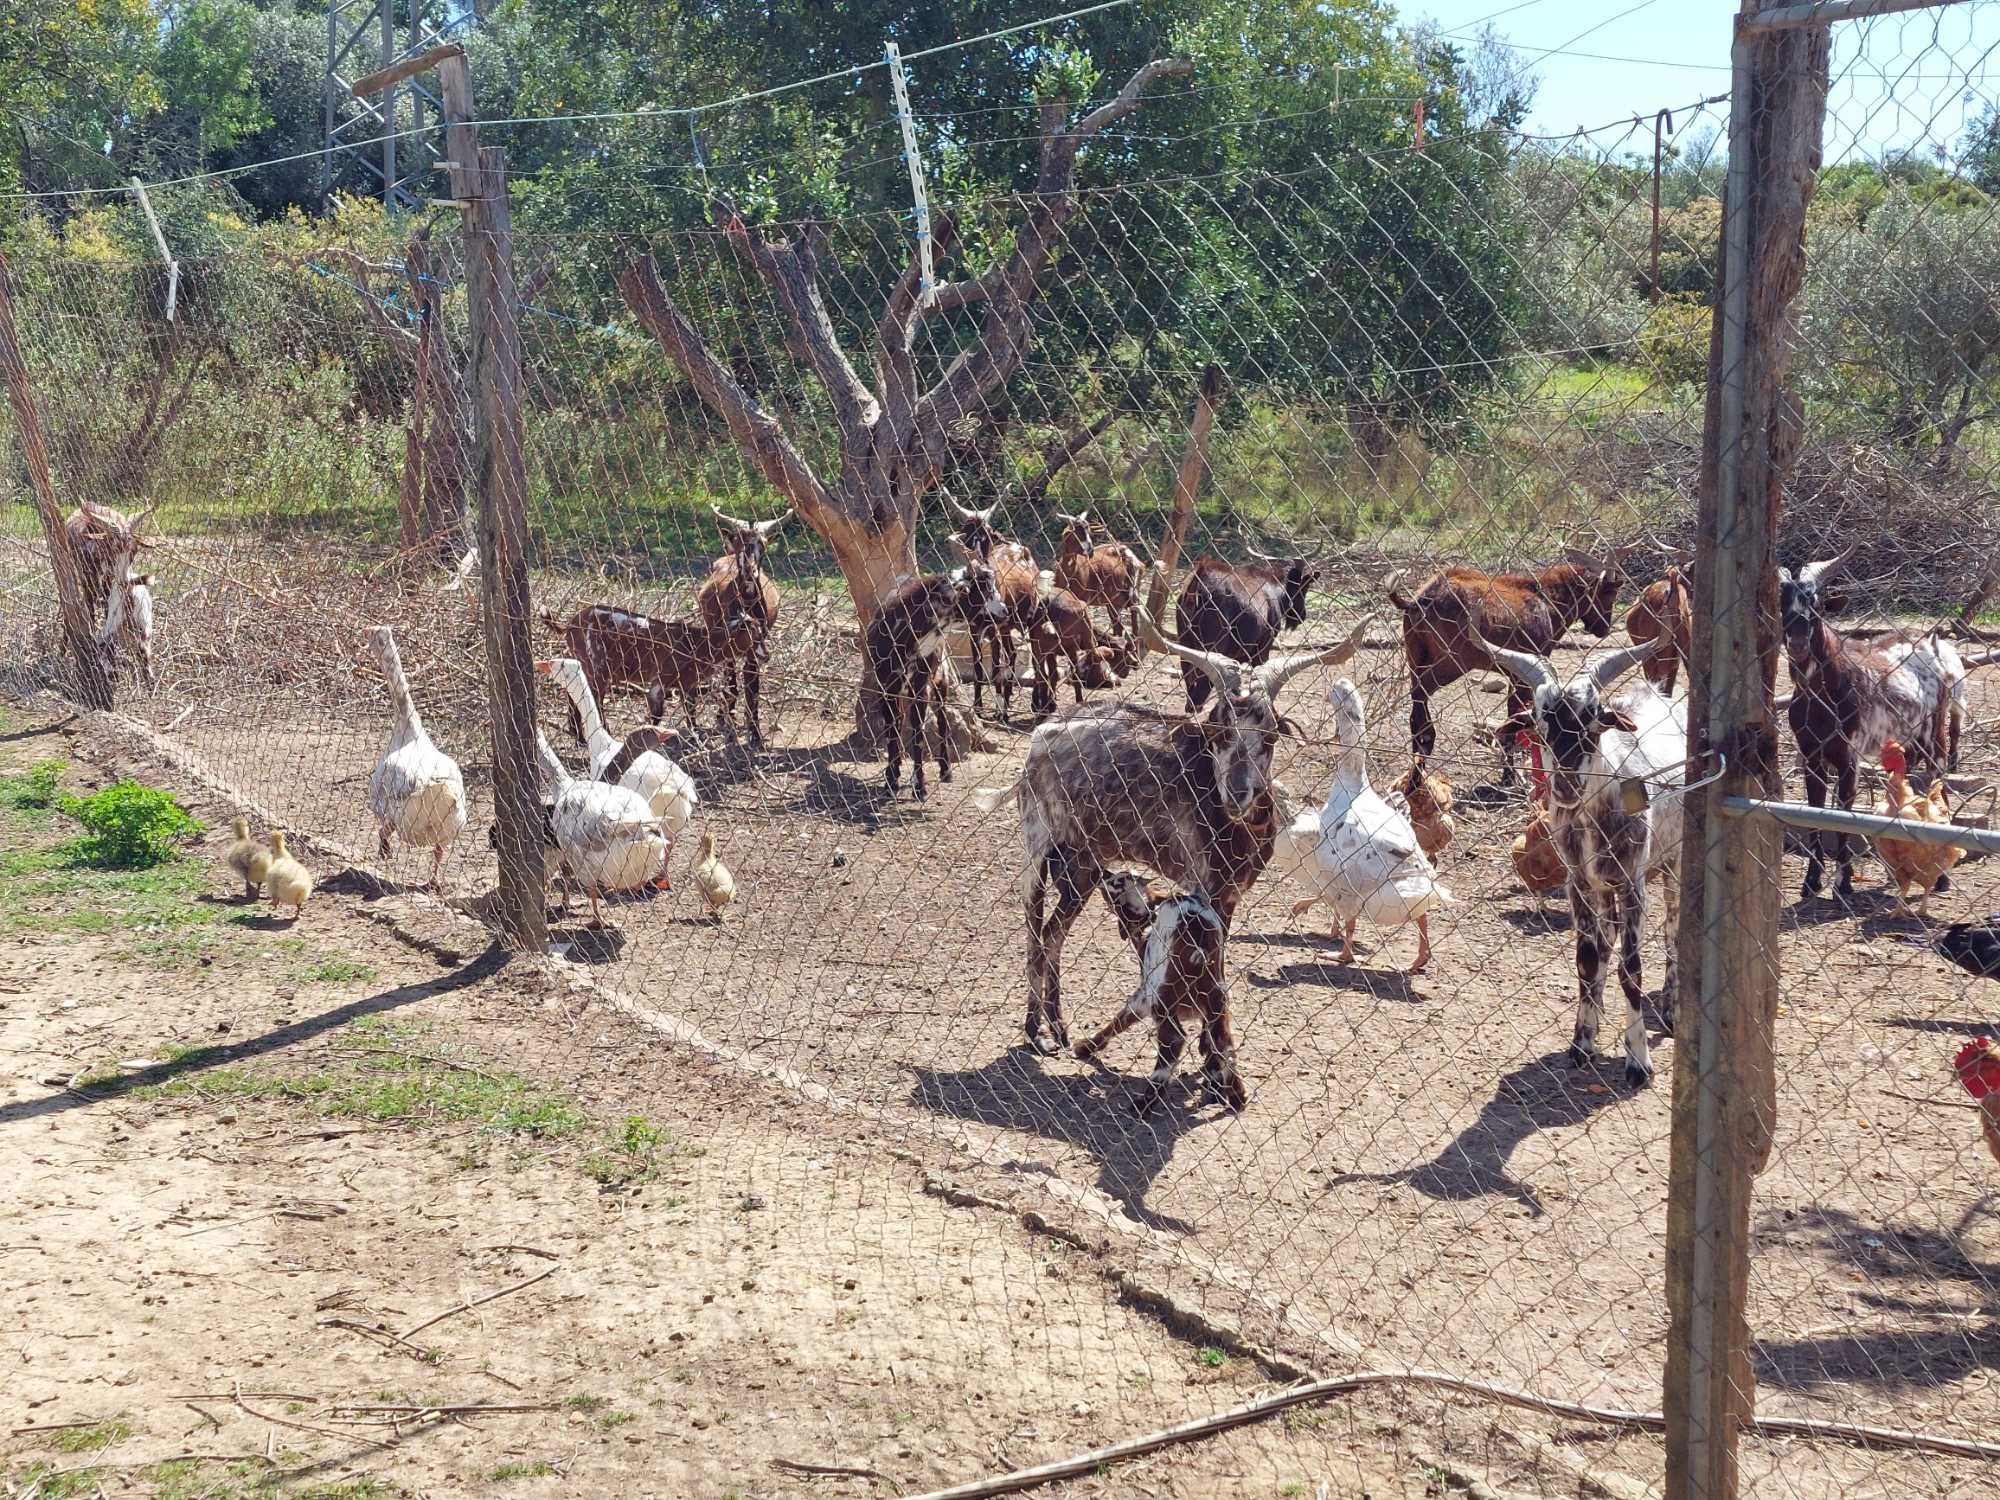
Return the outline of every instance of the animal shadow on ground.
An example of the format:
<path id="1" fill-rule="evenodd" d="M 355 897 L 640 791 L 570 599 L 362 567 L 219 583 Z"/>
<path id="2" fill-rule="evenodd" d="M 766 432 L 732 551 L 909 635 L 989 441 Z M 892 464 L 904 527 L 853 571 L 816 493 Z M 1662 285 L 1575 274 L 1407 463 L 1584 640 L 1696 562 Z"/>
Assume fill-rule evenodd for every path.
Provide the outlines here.
<path id="1" fill-rule="evenodd" d="M 1247 970 L 1240 971 L 1247 984 L 1254 989 L 1283 989 L 1302 984 L 1330 988 L 1408 1004 L 1425 1004 L 1430 998 L 1416 988 L 1425 975 L 1411 976 L 1397 968 L 1376 966 L 1365 963 L 1379 950 L 1364 945 L 1356 945 L 1361 962 L 1342 966 L 1327 960 L 1281 964 L 1273 978 Z M 1321 941 L 1316 947 L 1325 948 L 1331 945 Z"/>
<path id="2" fill-rule="evenodd" d="M 1200 1085 L 1184 1072 L 1165 1101 L 1144 1116 L 1134 1109 L 1145 1080 L 1129 1080 L 1100 1067 L 1088 1075 L 1046 1073 L 1032 1050 L 1018 1045 L 980 1068 L 956 1072 L 919 1068 L 911 1100 L 920 1107 L 945 1116 L 1026 1132 L 1087 1150 L 1099 1160 L 1098 1188 L 1142 1224 L 1181 1233 L 1192 1233 L 1193 1224 L 1148 1209 L 1144 1198 L 1171 1156 L 1180 1135 L 1215 1115 L 1190 1109 L 1185 1097 Z"/>
<path id="3" fill-rule="evenodd" d="M 1501 910 L 1498 914 L 1502 920 L 1517 931 L 1526 934 L 1542 934 L 1565 933 L 1572 930 L 1573 920 L 1566 906 L 1553 902 L 1538 906 L 1531 904 Z"/>
<path id="4" fill-rule="evenodd" d="M 1605 1085 L 1595 1068 L 1573 1069 L 1563 1052 L 1527 1063 L 1502 1076 L 1491 1099 L 1482 1108 L 1478 1117 L 1426 1164 L 1394 1172 L 1352 1172 L 1329 1176 L 1325 1186 L 1329 1190 L 1351 1183 L 1406 1184 L 1425 1196 L 1444 1201 L 1469 1201 L 1488 1196 L 1509 1197 L 1538 1217 L 1545 1211 L 1533 1188 L 1512 1178 L 1506 1169 L 1513 1152 L 1540 1130 L 1576 1127 L 1621 1099 L 1620 1090 Z"/>
<path id="5" fill-rule="evenodd" d="M 1755 1231 L 1758 1238 L 1781 1237 L 1789 1243 L 1808 1242 L 1826 1259 L 1849 1265 L 1867 1288 L 1852 1295 L 1862 1309 L 1898 1326 L 1863 1329 L 1811 1329 L 1794 1336 L 1757 1339 L 1753 1349 L 1757 1378 L 1765 1384 L 1795 1390 L 1850 1383 L 1905 1388 L 1950 1385 L 1983 1371 L 2000 1370 L 2000 1325 L 1990 1316 L 1992 1300 L 2000 1290 L 2000 1265 L 1971 1260 L 1959 1242 L 1973 1219 L 1993 1211 L 1993 1194 L 1983 1195 L 1948 1229 L 1907 1227 L 1866 1222 L 1843 1210 L 1813 1209 L 1787 1221 L 1778 1211 L 1765 1215 Z M 1988 1317 L 1968 1323 L 1964 1306 L 1968 1289 L 1987 1303 Z M 1984 1157 L 1976 1142 L 1969 1149 Z"/>
<path id="6" fill-rule="evenodd" d="M 1510 785 L 1503 785 L 1497 782 L 1486 782 L 1459 791 L 1455 794 L 1457 802 L 1463 806 L 1482 809 L 1497 808 L 1526 801 L 1526 780 Z"/>
<path id="7" fill-rule="evenodd" d="M 1859 918 L 1864 926 L 1886 919 L 1897 921 L 1896 901 L 1892 892 L 1858 886 L 1851 896 L 1843 899 L 1829 894 L 1810 898 L 1801 896 L 1781 912 L 1781 922 L 1793 929 L 1812 927 Z"/>
<path id="8" fill-rule="evenodd" d="M 1993 1020 L 1897 1017 L 1887 1017 L 1882 1024 L 1917 1032 L 1969 1038 L 1993 1034 L 1996 1028 Z"/>

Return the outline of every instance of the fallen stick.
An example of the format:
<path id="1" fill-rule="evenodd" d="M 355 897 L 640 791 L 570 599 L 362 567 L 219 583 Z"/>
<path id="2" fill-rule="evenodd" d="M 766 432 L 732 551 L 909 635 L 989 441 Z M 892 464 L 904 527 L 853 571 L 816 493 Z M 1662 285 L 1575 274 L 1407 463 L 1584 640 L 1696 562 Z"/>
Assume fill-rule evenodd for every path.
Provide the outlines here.
<path id="1" fill-rule="evenodd" d="M 557 1403 L 479 1404 L 456 1404 L 434 1405 L 407 1402 L 387 1404 L 357 1404 L 335 1403 L 329 1405 L 328 1410 L 361 1413 L 413 1413 L 419 1415 L 464 1415 L 544 1412 L 560 1409 Z"/>
<path id="2" fill-rule="evenodd" d="M 891 1482 L 888 1477 L 871 1468 L 802 1462 L 781 1458 L 773 1458 L 769 1461 L 771 1466 L 785 1472 L 809 1476 L 842 1477 L 859 1477 L 877 1480 L 887 1483 Z"/>
<path id="3" fill-rule="evenodd" d="M 1297 1385 L 1233 1408 L 1054 1462 L 927 1493 L 912 1500 L 981 1500 L 1095 1473 L 1102 1466 L 1207 1437 L 1265 1419 L 1290 1408 L 1380 1385 L 1412 1384 L 1460 1392 L 1559 1417 L 1651 1431 L 1665 1431 L 1665 1414 L 1589 1406 L 1432 1371 L 1367 1371 Z M 1848 1423 L 1803 1418 L 1757 1417 L 1745 1422 L 1743 1430 L 1759 1437 L 1829 1438 L 1878 1448 L 1907 1448 L 1969 1458 L 2000 1459 L 2000 1444 Z"/>
<path id="4" fill-rule="evenodd" d="M 355 1433 L 343 1434 L 331 1429 L 319 1427 L 293 1421 L 252 1408 L 238 1392 L 232 1399 L 238 1408 L 254 1418 L 279 1426 L 337 1440 L 358 1442 L 374 1448 L 385 1449 L 391 1446 Z"/>
<path id="5" fill-rule="evenodd" d="M 560 1269 L 560 1265 L 555 1265 L 534 1276 L 441 1312 L 405 1331 L 400 1337 L 406 1339 L 446 1319 L 516 1292 L 547 1278 Z"/>

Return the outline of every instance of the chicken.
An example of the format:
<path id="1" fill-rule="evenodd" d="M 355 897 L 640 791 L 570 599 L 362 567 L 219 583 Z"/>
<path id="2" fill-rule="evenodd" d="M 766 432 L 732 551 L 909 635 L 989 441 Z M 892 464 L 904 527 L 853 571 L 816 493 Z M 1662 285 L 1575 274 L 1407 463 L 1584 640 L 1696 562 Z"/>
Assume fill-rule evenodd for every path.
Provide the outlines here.
<path id="1" fill-rule="evenodd" d="M 1944 875 L 1963 858 L 1964 850 L 1957 846 L 1942 846 L 1885 836 L 1874 839 L 1876 850 L 1896 887 L 1900 908 L 1908 912 L 1908 891 L 1913 885 L 1921 893 L 1916 915 L 1926 917 L 1930 894 Z M 1907 757 L 1902 747 L 1892 739 L 1882 746 L 1881 761 L 1886 775 L 1888 815 L 1907 821 L 1946 825 L 1952 821 L 1943 780 L 1935 781 L 1924 796 L 1913 794 L 1907 779 Z"/>
<path id="2" fill-rule="evenodd" d="M 1389 801 L 1406 811 L 1420 847 L 1426 857 L 1434 862 L 1453 837 L 1456 826 L 1451 814 L 1455 799 L 1451 782 L 1440 773 L 1426 770 L 1426 757 L 1417 754 L 1408 772 L 1395 783 Z"/>
<path id="3" fill-rule="evenodd" d="M 270 857 L 268 847 L 251 836 L 249 820 L 240 814 L 232 819 L 231 828 L 234 840 L 225 854 L 225 865 L 245 883 L 245 900 L 257 900 L 261 893 L 260 888 L 268 872 Z"/>
<path id="4" fill-rule="evenodd" d="M 1983 1136 L 1990 1154 L 2000 1162 L 2000 1056 L 1993 1051 L 1995 1044 L 1991 1037 L 1982 1036 L 1968 1042 L 1954 1058 L 1954 1071 L 1961 1084 L 1977 1103 Z"/>
<path id="5" fill-rule="evenodd" d="M 1549 813 L 1538 809 L 1522 834 L 1515 839 L 1510 851 L 1513 866 L 1518 877 L 1530 893 L 1540 898 L 1564 888 L 1567 872 L 1560 853 L 1551 837 Z"/>
<path id="6" fill-rule="evenodd" d="M 294 921 L 300 916 L 314 885 L 311 875 L 301 863 L 289 853 L 284 830 L 274 830 L 270 836 L 271 859 L 266 876 L 270 891 L 270 899 L 274 907 L 291 907 Z"/>
<path id="7" fill-rule="evenodd" d="M 1961 922 L 1951 924 L 1934 936 L 1929 945 L 1944 958 L 1976 977 L 2000 981 L 2000 912 L 1991 913 L 1981 922 Z"/>
<path id="8" fill-rule="evenodd" d="M 712 920 L 720 921 L 720 912 L 734 900 L 735 882 L 730 872 L 717 856 L 715 833 L 709 829 L 703 833 L 700 856 L 692 868 L 692 878 Z"/>

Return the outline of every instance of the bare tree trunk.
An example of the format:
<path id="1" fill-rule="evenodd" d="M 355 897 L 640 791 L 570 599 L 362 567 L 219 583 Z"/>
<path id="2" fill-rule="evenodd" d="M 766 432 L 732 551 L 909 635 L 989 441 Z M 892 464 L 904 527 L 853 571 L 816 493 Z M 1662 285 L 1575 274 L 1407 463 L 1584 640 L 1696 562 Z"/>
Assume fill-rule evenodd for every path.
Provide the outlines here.
<path id="1" fill-rule="evenodd" d="M 75 700 L 88 709 L 108 710 L 115 704 L 109 649 L 100 642 L 81 563 L 70 551 L 67 531 L 55 497 L 42 424 L 19 339 L 13 303 L 11 269 L 4 252 L 0 250 L 0 381 L 6 385 L 18 436 L 54 572 L 62 632 L 69 656 Z"/>

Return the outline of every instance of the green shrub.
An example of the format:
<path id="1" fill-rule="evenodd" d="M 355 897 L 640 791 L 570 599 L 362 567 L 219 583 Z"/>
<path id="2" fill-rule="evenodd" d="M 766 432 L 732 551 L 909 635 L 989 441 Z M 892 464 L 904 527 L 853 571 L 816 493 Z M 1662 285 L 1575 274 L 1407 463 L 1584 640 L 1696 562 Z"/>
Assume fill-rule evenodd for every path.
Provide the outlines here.
<path id="1" fill-rule="evenodd" d="M 37 762 L 22 776 L 8 779 L 5 794 L 12 807 L 25 810 L 45 810 L 57 805 L 57 784 L 66 766 L 64 762 L 52 759 Z"/>
<path id="2" fill-rule="evenodd" d="M 89 836 L 80 842 L 79 853 L 90 862 L 111 867 L 147 868 L 176 857 L 176 844 L 203 831 L 203 827 L 168 793 L 126 778 L 83 798 L 59 794 L 59 808 L 82 825 Z"/>
<path id="3" fill-rule="evenodd" d="M 1665 297 L 1651 310 L 1641 331 L 1641 346 L 1645 363 L 1658 383 L 1668 387 L 1703 383 L 1706 379 L 1713 312 L 1706 302 L 1698 297 L 1679 295 Z"/>

